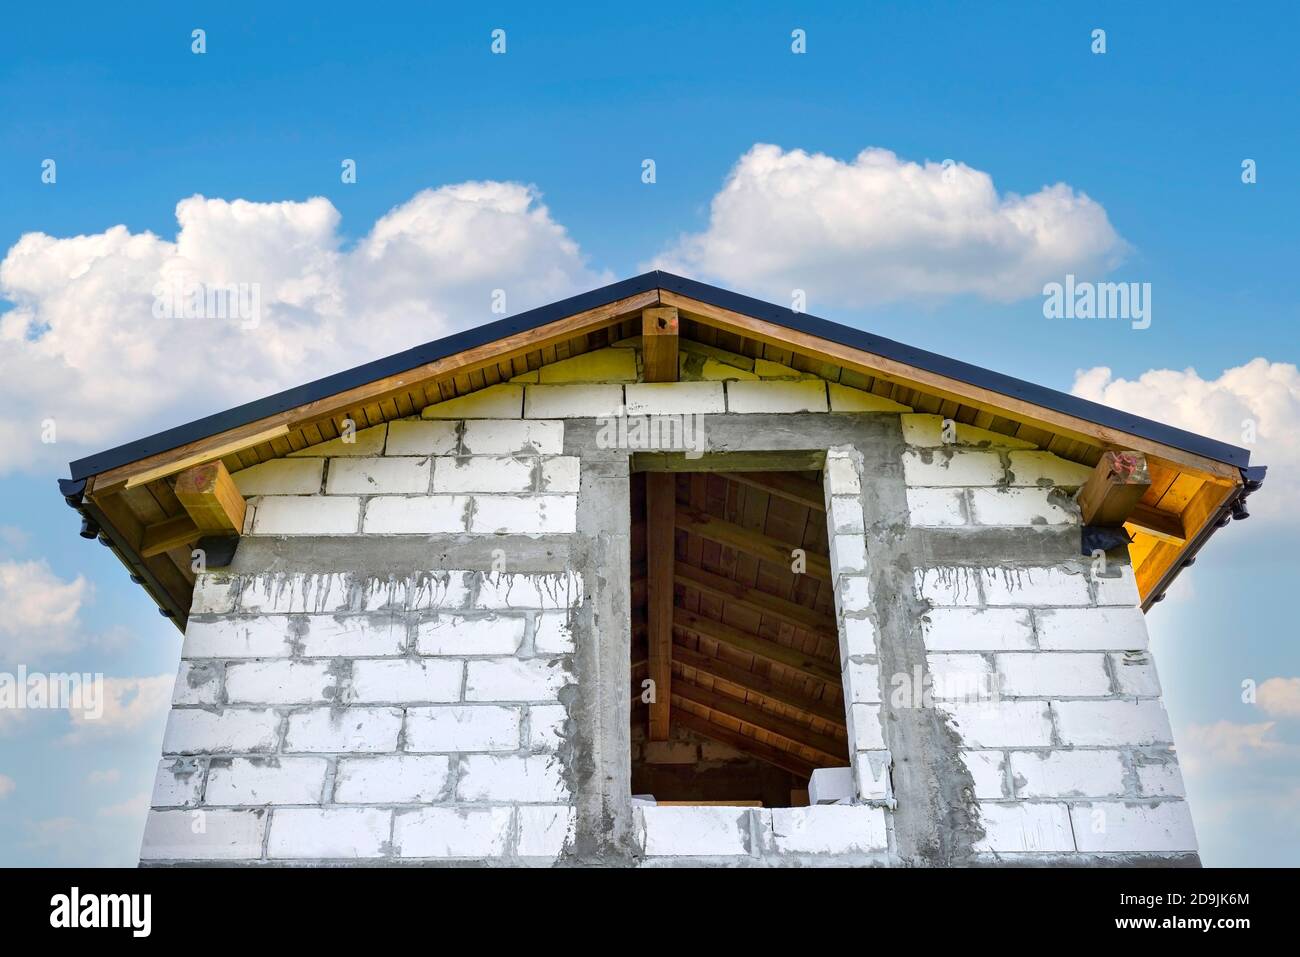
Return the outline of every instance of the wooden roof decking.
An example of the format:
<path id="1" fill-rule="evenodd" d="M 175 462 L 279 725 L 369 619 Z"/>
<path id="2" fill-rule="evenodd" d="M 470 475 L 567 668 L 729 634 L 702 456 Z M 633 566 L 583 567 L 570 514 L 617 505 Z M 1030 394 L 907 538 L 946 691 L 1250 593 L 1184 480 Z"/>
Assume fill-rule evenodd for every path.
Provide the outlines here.
<path id="1" fill-rule="evenodd" d="M 1104 451 L 1132 449 L 1145 453 L 1152 477 L 1142 523 L 1127 526 L 1134 539 L 1130 552 L 1144 600 L 1154 600 L 1242 492 L 1247 452 L 989 372 L 975 383 L 979 370 L 853 330 L 662 273 L 654 273 L 434 343 L 74 463 L 66 497 L 106 531 L 117 553 L 161 605 L 183 625 L 192 588 L 188 541 L 169 540 L 167 522 L 178 522 L 185 513 L 172 488 L 175 474 L 188 466 L 220 459 L 231 472 L 338 437 L 350 419 L 359 429 L 419 413 L 424 407 L 532 372 L 544 365 L 640 336 L 643 310 L 671 306 L 679 313 L 683 349 L 720 350 L 743 361 L 764 359 L 911 407 L 1026 441 L 1074 462 L 1095 466 Z"/>
<path id="2" fill-rule="evenodd" d="M 847 766 L 849 761 L 833 588 L 828 579 L 791 571 L 790 552 L 802 547 L 810 558 L 826 560 L 828 535 L 824 506 L 788 491 L 802 483 L 821 489 L 821 473 L 773 473 L 791 480 L 785 484 L 762 472 L 758 481 L 738 473 L 669 473 L 679 519 L 672 538 L 671 722 L 739 748 L 805 778 L 813 768 Z M 646 531 L 646 483 L 657 473 L 636 473 L 632 484 L 633 714 L 644 720 L 649 709 L 640 702 L 641 683 L 649 674 L 647 570 L 655 558 Z M 703 515 L 729 526 L 732 531 L 719 536 L 695 517 Z M 781 561 L 765 547 L 770 543 L 782 549 Z"/>

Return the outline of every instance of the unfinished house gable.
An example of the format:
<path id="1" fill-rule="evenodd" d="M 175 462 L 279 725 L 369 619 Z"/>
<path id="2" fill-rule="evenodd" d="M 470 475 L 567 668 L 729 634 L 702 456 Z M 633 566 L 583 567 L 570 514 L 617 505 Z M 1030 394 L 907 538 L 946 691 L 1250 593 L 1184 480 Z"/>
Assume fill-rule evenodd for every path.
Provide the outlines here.
<path id="1" fill-rule="evenodd" d="M 781 333 L 773 308 L 658 273 L 482 339 L 462 341 L 412 371 L 330 384 L 335 391 L 279 412 L 263 406 L 182 443 L 94 459 L 63 491 L 186 632 L 142 854 L 144 863 L 513 863 L 534 865 L 1119 863 L 1196 861 L 1196 845 L 1142 611 L 1263 477 L 1237 451 L 1163 428 L 1125 432 L 1007 392 L 994 397 L 994 379 L 953 392 L 953 365 L 930 369 L 827 339 L 828 324 L 794 317 Z"/>

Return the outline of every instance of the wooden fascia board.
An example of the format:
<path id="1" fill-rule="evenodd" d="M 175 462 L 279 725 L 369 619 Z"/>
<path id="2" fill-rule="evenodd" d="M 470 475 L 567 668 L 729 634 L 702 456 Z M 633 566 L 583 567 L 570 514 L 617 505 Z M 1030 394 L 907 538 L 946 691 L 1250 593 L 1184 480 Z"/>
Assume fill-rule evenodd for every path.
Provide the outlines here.
<path id="1" fill-rule="evenodd" d="M 793 349 L 861 373 L 882 378 L 956 402 L 974 406 L 1105 449 L 1135 449 L 1162 460 L 1183 471 L 1192 470 L 1220 483 L 1240 484 L 1239 468 L 1106 426 L 1101 425 L 882 356 L 843 345 L 793 329 L 706 303 L 668 290 L 661 290 L 661 303 L 673 306 L 696 321 L 786 349 Z"/>
<path id="2" fill-rule="evenodd" d="M 175 463 L 198 464 L 228 453 L 221 449 L 238 449 L 262 442 L 262 434 L 280 428 L 292 430 L 362 406 L 378 403 L 433 380 L 455 374 L 464 374 L 615 323 L 660 301 L 659 290 L 649 290 L 501 339 L 289 409 L 104 472 L 95 477 L 97 486 L 112 486 L 150 472 L 172 473 Z"/>

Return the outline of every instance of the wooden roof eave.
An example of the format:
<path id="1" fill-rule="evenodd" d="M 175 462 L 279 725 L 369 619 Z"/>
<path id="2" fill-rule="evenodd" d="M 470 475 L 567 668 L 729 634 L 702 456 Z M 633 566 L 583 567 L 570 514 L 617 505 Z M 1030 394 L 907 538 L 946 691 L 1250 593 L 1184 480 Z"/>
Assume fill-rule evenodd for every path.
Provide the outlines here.
<path id="1" fill-rule="evenodd" d="M 757 302 L 663 273 L 653 273 L 461 334 L 224 413 L 73 463 L 74 480 L 82 478 L 99 526 L 113 529 L 113 547 L 164 609 L 173 610 L 188 600 L 161 582 L 171 577 L 161 555 L 143 560 L 133 527 L 117 528 L 113 497 L 129 487 L 148 486 L 162 497 L 168 477 L 192 465 L 224 458 L 232 469 L 280 455 L 331 435 L 329 423 L 357 411 L 367 418 L 401 417 L 402 410 L 393 397 L 455 378 L 463 385 L 451 394 L 473 391 L 471 374 L 489 367 L 519 362 L 521 357 L 623 322 L 654 306 L 672 306 L 693 320 L 733 334 L 960 404 L 1077 441 L 1093 449 L 1142 450 L 1154 463 L 1214 485 L 1211 506 L 1201 510 L 1196 525 L 1185 523 L 1185 545 L 1160 551 L 1160 567 L 1152 569 L 1145 600 L 1164 588 L 1207 537 L 1242 491 L 1242 465 L 1175 446 L 1143 434 L 1105 425 L 886 355 L 857 348 L 796 327 L 745 314 L 732 307 Z M 437 354 L 407 369 L 393 369 L 404 357 Z M 277 408 L 268 414 L 240 422 L 239 416 L 270 405 Z M 1200 439 L 1203 446 L 1245 456 L 1245 451 Z M 1193 439 L 1199 438 L 1132 417 L 1134 421 Z M 364 382 L 355 379 L 371 368 L 386 373 Z M 810 325 L 855 332 L 808 316 Z M 761 302 L 753 311 L 790 312 Z M 319 394 L 336 380 L 345 386 L 326 395 Z M 686 293 L 706 290 L 716 302 Z M 291 405 L 294 395 L 311 395 L 310 400 Z M 210 434 L 188 435 L 229 422 Z M 561 315 L 572 304 L 587 307 Z M 457 352 L 453 344 L 463 340 L 469 344 Z M 178 434 L 187 440 L 167 446 Z"/>

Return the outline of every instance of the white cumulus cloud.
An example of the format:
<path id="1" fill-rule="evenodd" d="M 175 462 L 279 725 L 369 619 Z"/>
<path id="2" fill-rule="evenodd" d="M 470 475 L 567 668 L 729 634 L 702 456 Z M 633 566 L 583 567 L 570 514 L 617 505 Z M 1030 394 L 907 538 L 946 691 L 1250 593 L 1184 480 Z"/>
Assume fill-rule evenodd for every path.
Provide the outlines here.
<path id="1" fill-rule="evenodd" d="M 1098 367 L 1077 372 L 1072 391 L 1075 395 L 1249 449 L 1252 463 L 1270 466 L 1269 476 L 1262 490 L 1248 501 L 1251 514 L 1289 522 L 1296 520 L 1291 505 L 1300 489 L 1300 399 L 1300 372 L 1296 365 L 1257 358 L 1241 366 L 1227 369 L 1217 378 L 1205 379 L 1195 370 L 1152 369 L 1133 379 L 1116 378 L 1110 368 Z"/>
<path id="2" fill-rule="evenodd" d="M 267 203 L 190 196 L 176 205 L 178 232 L 173 240 L 118 225 L 96 234 L 60 238 L 37 232 L 23 235 L 0 262 L 0 298 L 13 305 L 0 315 L 0 392 L 10 411 L 0 422 L 0 471 L 54 468 L 70 459 L 500 317 L 491 311 L 494 290 L 503 290 L 509 314 L 609 281 L 609 276 L 589 269 L 577 245 L 553 219 L 534 187 L 508 182 L 468 182 L 422 191 L 378 219 L 351 249 L 345 246 L 338 210 L 325 198 Z M 237 289 L 250 312 L 234 317 L 183 318 L 184 311 L 169 307 L 169 293 L 195 287 Z"/>
<path id="3" fill-rule="evenodd" d="M 1180 763 L 1190 773 L 1230 765 L 1239 765 L 1262 756 L 1279 757 L 1295 749 L 1274 736 L 1275 721 L 1247 724 L 1221 720 L 1207 725 L 1191 724 L 1178 735 Z"/>
<path id="4" fill-rule="evenodd" d="M 0 800 L 4 799 L 16 789 L 16 785 L 13 779 L 4 774 L 0 774 Z"/>
<path id="5" fill-rule="evenodd" d="M 144 677 L 111 677 L 103 679 L 102 692 L 102 709 L 68 708 L 71 729 L 61 743 L 74 745 L 101 738 L 127 733 L 162 722 L 170 707 L 175 680 L 175 675 L 163 674 Z"/>
<path id="6" fill-rule="evenodd" d="M 1275 677 L 1260 683 L 1256 691 L 1256 703 L 1261 710 L 1273 717 L 1290 718 L 1300 717 L 1300 677 L 1285 678 Z"/>
<path id="7" fill-rule="evenodd" d="M 1115 266 L 1128 248 L 1111 225 L 1102 205 L 1061 182 L 1026 196 L 998 192 L 989 174 L 960 163 L 910 162 L 885 149 L 867 148 L 848 162 L 823 154 L 759 143 L 742 156 L 712 201 L 708 226 L 702 233 L 683 236 L 655 262 L 659 267 L 741 285 L 785 302 L 795 288 L 805 289 L 811 303 L 858 306 L 903 299 L 934 300 L 966 293 L 1001 302 L 1041 294 L 1043 284 L 1071 272 L 1085 276 Z"/>
<path id="8" fill-rule="evenodd" d="M 65 654 L 81 645 L 78 616 L 83 603 L 89 596 L 92 587 L 81 574 L 71 581 L 59 578 L 44 560 L 0 561 L 0 607 L 5 611 L 0 617 L 0 664 L 32 664 L 39 658 Z"/>

